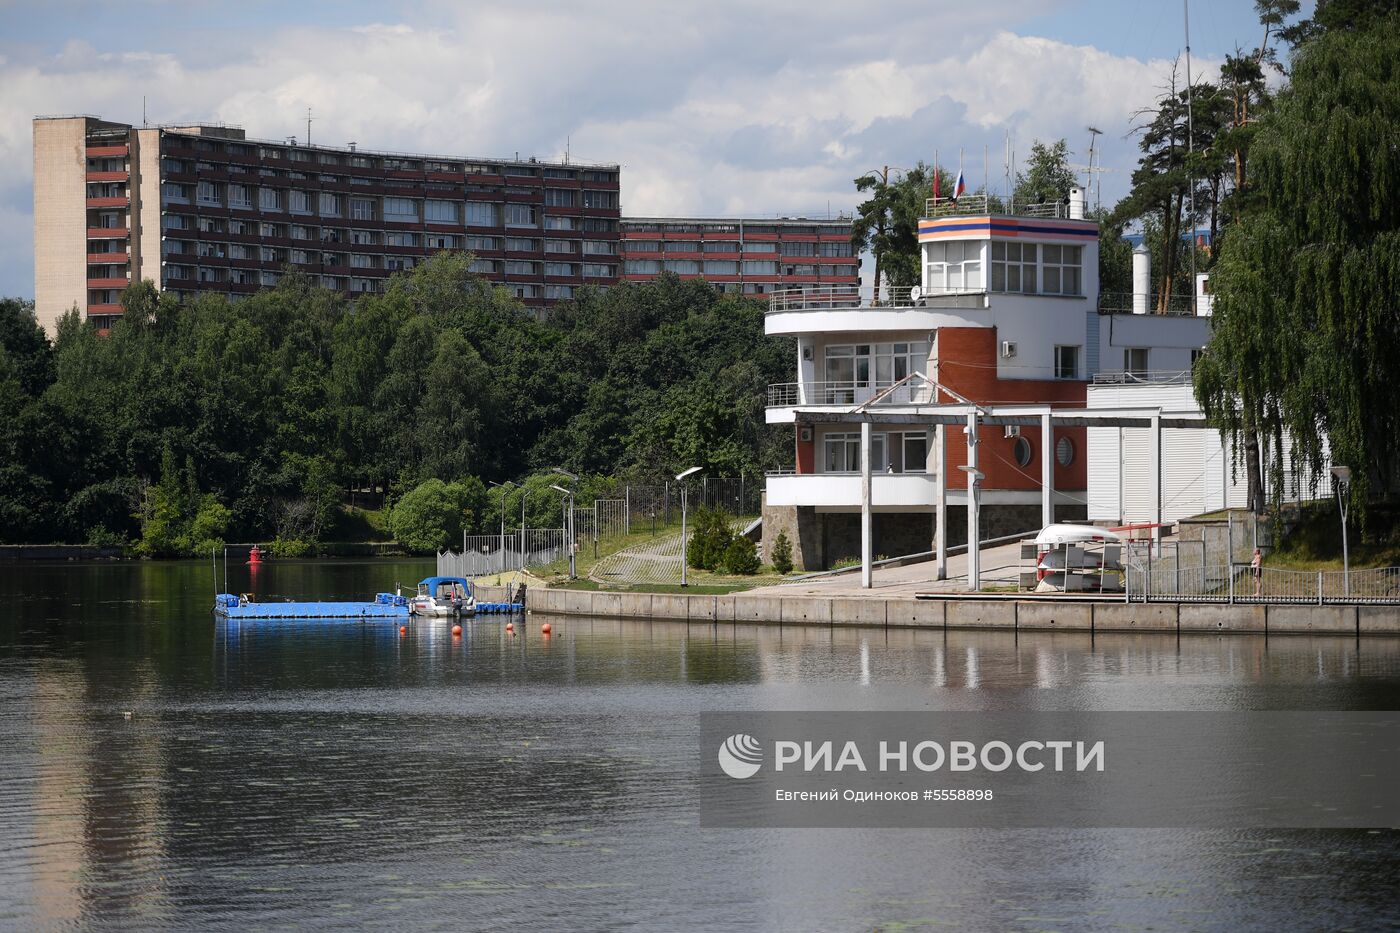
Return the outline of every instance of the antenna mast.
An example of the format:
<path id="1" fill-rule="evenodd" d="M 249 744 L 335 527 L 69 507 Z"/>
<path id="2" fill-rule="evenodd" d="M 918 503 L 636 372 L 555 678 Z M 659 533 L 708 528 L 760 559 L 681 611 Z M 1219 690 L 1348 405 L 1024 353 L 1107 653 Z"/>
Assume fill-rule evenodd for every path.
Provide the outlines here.
<path id="1" fill-rule="evenodd" d="M 1194 201 L 1194 179 L 1192 175 L 1193 148 L 1193 94 L 1191 68 L 1189 20 L 1189 0 L 1183 0 L 1183 6 L 1185 37 L 1185 53 L 1187 88 L 1187 173 L 1189 213 L 1191 228 L 1189 243 L 1191 306 L 1193 315 L 1197 313 L 1196 300 L 1197 285 L 1196 280 L 1196 215 Z"/>
<path id="2" fill-rule="evenodd" d="M 307 107 L 307 126 L 306 143 L 309 147 L 311 143 L 312 107 Z"/>

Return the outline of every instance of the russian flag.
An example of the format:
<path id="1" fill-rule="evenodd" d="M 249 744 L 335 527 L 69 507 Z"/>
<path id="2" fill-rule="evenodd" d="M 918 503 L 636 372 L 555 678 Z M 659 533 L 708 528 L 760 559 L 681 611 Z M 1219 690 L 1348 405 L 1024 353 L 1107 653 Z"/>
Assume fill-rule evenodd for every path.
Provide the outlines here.
<path id="1" fill-rule="evenodd" d="M 964 176 L 962 170 L 960 169 L 953 187 L 951 198 L 954 202 L 965 192 L 966 188 Z"/>

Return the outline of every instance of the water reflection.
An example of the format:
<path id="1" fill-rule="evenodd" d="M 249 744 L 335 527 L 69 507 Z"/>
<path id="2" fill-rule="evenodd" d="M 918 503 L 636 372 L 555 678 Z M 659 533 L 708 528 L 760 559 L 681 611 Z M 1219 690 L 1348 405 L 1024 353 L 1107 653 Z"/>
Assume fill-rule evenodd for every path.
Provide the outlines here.
<path id="1" fill-rule="evenodd" d="M 14 610 L 0 619 L 0 927 L 224 928 L 288 925 L 462 926 L 865 929 L 905 923 L 981 928 L 1251 928 L 1378 926 L 1397 919 L 1393 895 L 1400 845 L 1391 833 L 1026 832 L 698 831 L 692 793 L 697 712 L 719 709 L 1068 709 L 1395 708 L 1400 677 L 1400 639 L 1108 636 L 764 627 L 598 619 L 556 620 L 556 635 L 542 638 L 535 618 L 511 636 L 497 619 L 471 621 L 458 639 L 444 622 L 326 624 L 213 622 L 208 610 L 214 576 L 206 565 L 143 563 L 0 570 L 0 598 Z M 356 598 L 426 574 L 425 562 L 297 563 L 265 565 L 256 583 L 268 595 Z M 246 567 L 229 567 L 234 591 L 255 585 Z"/>

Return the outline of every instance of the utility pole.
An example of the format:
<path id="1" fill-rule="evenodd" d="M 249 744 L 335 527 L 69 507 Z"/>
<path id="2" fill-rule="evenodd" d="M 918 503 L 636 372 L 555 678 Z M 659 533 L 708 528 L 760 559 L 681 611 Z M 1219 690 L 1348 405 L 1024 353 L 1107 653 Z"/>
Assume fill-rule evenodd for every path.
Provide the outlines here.
<path id="1" fill-rule="evenodd" d="M 1196 249 L 1196 217 L 1194 201 L 1194 178 L 1192 173 L 1193 151 L 1193 99 L 1189 23 L 1189 0 L 1183 0 L 1183 5 L 1185 36 L 1185 56 L 1187 91 L 1187 153 L 1188 210 L 1191 228 L 1189 243 L 1191 306 L 1193 315 L 1197 314 Z"/>

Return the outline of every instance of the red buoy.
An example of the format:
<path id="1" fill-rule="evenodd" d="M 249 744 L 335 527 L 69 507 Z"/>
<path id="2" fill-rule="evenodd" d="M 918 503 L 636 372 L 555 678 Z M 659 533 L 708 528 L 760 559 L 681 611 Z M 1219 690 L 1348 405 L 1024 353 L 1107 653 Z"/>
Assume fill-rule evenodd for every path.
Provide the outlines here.
<path id="1" fill-rule="evenodd" d="M 513 622 L 508 622 L 506 626 L 506 631 L 513 633 L 514 631 L 514 627 Z"/>
<path id="2" fill-rule="evenodd" d="M 455 636 L 460 636 L 462 632 L 462 628 L 460 624 L 457 624 L 452 627 L 452 634 Z"/>
<path id="3" fill-rule="evenodd" d="M 406 625 L 401 625 L 399 628 L 399 634 L 404 636 L 407 632 L 407 628 Z"/>
<path id="4" fill-rule="evenodd" d="M 552 629 L 550 623 L 544 623 L 541 628 L 542 634 L 547 636 L 551 634 Z"/>
<path id="5" fill-rule="evenodd" d="M 261 563 L 262 559 L 262 553 L 257 545 L 253 545 L 249 552 L 247 564 L 252 565 L 256 565 Z"/>

